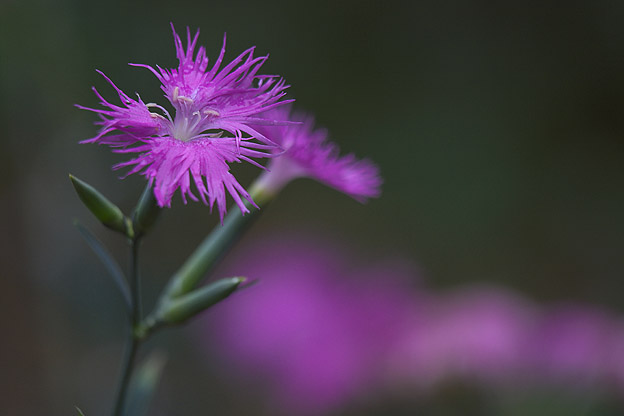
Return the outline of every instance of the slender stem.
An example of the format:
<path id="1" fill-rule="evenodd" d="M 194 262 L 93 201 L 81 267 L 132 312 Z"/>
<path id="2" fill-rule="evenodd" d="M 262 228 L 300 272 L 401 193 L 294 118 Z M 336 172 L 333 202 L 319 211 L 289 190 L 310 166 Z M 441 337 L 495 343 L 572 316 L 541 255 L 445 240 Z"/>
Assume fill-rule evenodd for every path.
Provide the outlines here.
<path id="1" fill-rule="evenodd" d="M 141 283 L 138 264 L 138 253 L 140 241 L 140 237 L 136 237 L 131 240 L 130 273 L 130 282 L 132 297 L 132 327 L 134 328 L 141 320 L 142 315 L 141 294 Z"/>
<path id="2" fill-rule="evenodd" d="M 223 226 L 219 226 L 213 230 L 196 249 L 172 278 L 166 290 L 167 297 L 172 298 L 177 297 L 194 289 L 197 285 L 218 262 L 238 239 L 243 232 L 253 221 L 259 215 L 259 211 L 254 210 L 244 216 L 238 211 L 232 210 L 227 216 L 224 222 Z"/>
<path id="3" fill-rule="evenodd" d="M 123 411 L 125 404 L 126 395 L 133 368 L 134 362 L 139 345 L 139 341 L 134 336 L 131 329 L 129 332 L 128 346 L 127 344 L 122 367 L 122 372 L 120 376 L 116 398 L 115 407 L 113 412 L 113 416 L 119 416 L 123 415 Z"/>
<path id="4" fill-rule="evenodd" d="M 130 286 L 132 307 L 128 335 L 127 344 L 123 361 L 113 413 L 113 416 L 122 416 L 124 410 L 129 383 L 132 375 L 135 360 L 140 343 L 140 339 L 136 337 L 134 331 L 141 320 L 141 300 L 140 279 L 138 265 L 138 251 L 140 238 L 136 237 L 130 240 Z"/>
<path id="5" fill-rule="evenodd" d="M 165 297 L 171 299 L 187 293 L 196 287 L 200 282 L 219 262 L 244 232 L 260 215 L 261 211 L 246 204 L 252 210 L 244 216 L 237 210 L 232 210 L 228 213 L 222 226 L 215 228 L 200 244 L 171 279 L 165 291 Z M 251 190 L 252 197 L 259 206 L 266 207 L 275 194 L 265 192 L 256 184 Z"/>
<path id="6" fill-rule="evenodd" d="M 212 269 L 257 217 L 259 211 L 253 209 L 248 215 L 242 216 L 240 212 L 230 212 L 227 217 L 222 227 L 218 228 L 205 239 L 176 274 L 172 278 L 161 299 L 169 300 L 181 296 L 194 288 L 208 271 Z M 141 341 L 151 333 L 160 324 L 150 315 L 143 322 L 141 309 L 140 282 L 138 266 L 138 250 L 141 234 L 141 230 L 136 234 L 132 234 L 130 241 L 131 251 L 130 262 L 131 324 L 127 346 L 121 373 L 113 416 L 123 416 L 128 387 L 132 375 L 134 363 Z M 252 188 L 250 193 L 258 205 L 264 206 L 273 199 L 277 191 L 264 189 L 260 180 Z"/>

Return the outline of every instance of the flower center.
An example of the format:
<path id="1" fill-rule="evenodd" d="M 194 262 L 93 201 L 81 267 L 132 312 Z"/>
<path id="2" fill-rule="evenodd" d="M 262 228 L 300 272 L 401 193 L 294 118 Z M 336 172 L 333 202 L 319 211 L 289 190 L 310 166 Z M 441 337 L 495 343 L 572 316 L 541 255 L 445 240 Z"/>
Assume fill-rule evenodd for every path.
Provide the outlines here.
<path id="1" fill-rule="evenodd" d="M 178 112 L 173 123 L 171 131 L 172 136 L 177 139 L 185 142 L 191 140 L 202 132 L 198 127 L 201 123 L 202 119 L 200 112 L 193 112 L 189 117 Z"/>
<path id="2" fill-rule="evenodd" d="M 179 94 L 179 88 L 175 87 L 172 93 L 172 101 L 177 110 L 175 118 L 171 123 L 171 135 L 176 139 L 186 142 L 194 138 L 207 136 L 212 138 L 216 134 L 203 134 L 201 133 L 209 128 L 210 120 L 220 116 L 219 112 L 208 107 L 201 108 L 197 106 L 195 101 L 191 98 Z"/>

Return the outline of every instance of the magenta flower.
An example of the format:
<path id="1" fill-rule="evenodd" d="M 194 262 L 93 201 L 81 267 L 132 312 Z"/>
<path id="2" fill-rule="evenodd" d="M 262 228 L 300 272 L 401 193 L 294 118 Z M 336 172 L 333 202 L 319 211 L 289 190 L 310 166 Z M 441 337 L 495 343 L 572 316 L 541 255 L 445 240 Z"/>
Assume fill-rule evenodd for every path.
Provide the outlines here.
<path id="1" fill-rule="evenodd" d="M 281 123 L 273 119 L 264 117 L 259 114 L 293 100 L 280 101 L 288 87 L 282 78 L 272 75 L 256 75 L 268 56 L 253 57 L 254 48 L 248 49 L 222 68 L 225 51 L 225 39 L 219 56 L 212 67 L 208 70 L 208 60 L 204 46 L 195 53 L 199 31 L 192 38 L 188 27 L 186 50 L 172 25 L 178 63 L 178 68 L 166 69 L 139 64 L 131 64 L 149 69 L 160 81 L 165 95 L 175 110 L 173 118 L 164 107 L 154 103 L 144 103 L 139 96 L 135 101 L 114 85 L 112 81 L 102 74 L 117 92 L 121 101 L 121 106 L 110 103 L 94 90 L 104 109 L 80 108 L 99 113 L 101 129 L 96 136 L 83 142 L 109 145 L 120 153 L 139 153 L 134 159 L 118 164 L 114 168 L 131 167 L 128 174 L 141 173 L 154 185 L 154 194 L 160 206 L 170 206 L 172 196 L 179 187 L 185 204 L 187 196 L 194 200 L 200 199 L 212 209 L 215 202 L 222 220 L 226 210 L 226 189 L 243 213 L 249 212 L 242 199 L 255 205 L 250 196 L 230 172 L 229 163 L 245 161 L 261 167 L 253 158 L 273 157 L 276 145 L 271 139 L 258 131 L 257 126 Z M 195 184 L 199 198 L 191 191 L 191 181 Z"/>
<path id="2" fill-rule="evenodd" d="M 408 316 L 414 300 L 405 281 L 402 264 L 384 265 L 383 270 L 368 269 L 354 272 L 338 254 L 341 250 L 324 241 L 317 244 L 290 239 L 276 242 L 269 239 L 261 248 L 245 253 L 236 262 L 237 273 L 260 279 L 260 283 L 242 294 L 239 302 L 225 303 L 208 314 L 210 326 L 202 340 L 213 345 L 226 373 L 247 382 L 254 381 L 260 383 L 271 408 L 271 414 L 306 415 L 325 415 L 364 394 L 374 394 L 386 368 L 387 357 L 405 330 L 405 320 L 396 318 Z M 383 272 L 385 278 L 379 279 L 378 272 Z"/>
<path id="3" fill-rule="evenodd" d="M 285 150 L 284 154 L 271 160 L 268 166 L 268 172 L 264 172 L 261 182 L 263 187 L 268 190 L 274 192 L 280 189 L 289 182 L 299 177 L 307 177 L 315 179 L 352 197 L 363 203 L 367 198 L 379 196 L 382 182 L 377 166 L 367 159 L 359 160 L 352 154 L 340 156 L 338 147 L 327 140 L 327 131 L 323 129 L 314 129 L 314 117 L 301 113 L 292 113 L 289 105 L 269 111 L 266 116 L 271 119 L 286 121 L 298 121 L 298 124 L 286 124 L 262 127 L 261 131 L 274 140 Z"/>
<path id="4" fill-rule="evenodd" d="M 624 398 L 624 321 L 621 316 L 591 305 L 572 304 L 540 306 L 513 291 L 490 286 L 474 285 L 438 293 L 408 282 L 416 280 L 414 271 L 395 261 L 354 267 L 342 249 L 327 241 L 310 241 L 310 233 L 301 233 L 306 239 L 292 237 L 275 241 L 265 236 L 260 247 L 256 242 L 231 260 L 232 271 L 261 280 L 252 290 L 240 293 L 241 302 L 225 303 L 208 315 L 200 338 L 223 363 L 225 373 L 236 380 L 237 389 L 243 383 L 254 383 L 268 402 L 269 414 L 302 415 L 340 414 L 342 409 L 355 402 L 362 403 L 388 393 L 428 394 L 448 381 L 463 381 L 496 391 L 527 387 L 552 385 L 576 391 L 611 392 Z"/>

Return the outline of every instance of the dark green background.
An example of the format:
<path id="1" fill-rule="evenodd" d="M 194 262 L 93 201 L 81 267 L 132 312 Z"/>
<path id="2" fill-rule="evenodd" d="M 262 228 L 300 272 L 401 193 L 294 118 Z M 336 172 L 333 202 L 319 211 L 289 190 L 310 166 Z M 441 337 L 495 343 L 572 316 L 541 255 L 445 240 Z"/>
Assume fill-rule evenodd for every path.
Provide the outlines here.
<path id="1" fill-rule="evenodd" d="M 310 181 L 293 183 L 269 209 L 248 239 L 259 238 L 276 231 L 294 230 L 302 235 L 319 230 L 349 243 L 365 258 L 407 257 L 418 264 L 429 287 L 440 288 L 481 281 L 507 285 L 539 301 L 576 300 L 623 310 L 624 247 L 624 1 L 525 2 L 453 1 L 380 2 L 342 1 L 289 2 L 200 1 L 101 2 L 0 0 L 0 193 L 2 284 L 0 295 L 2 334 L 1 408 L 3 414 L 71 414 L 73 405 L 83 406 L 87 416 L 106 415 L 121 348 L 121 304 L 102 270 L 71 224 L 76 216 L 100 235 L 123 259 L 123 242 L 94 223 L 76 198 L 66 175 L 70 172 L 99 188 L 125 209 L 130 209 L 144 182 L 139 176 L 119 181 L 110 166 L 123 158 L 97 146 L 76 143 L 95 134 L 94 115 L 74 108 L 73 103 L 96 106 L 91 84 L 112 99 L 116 95 L 93 70 L 101 69 L 129 94 L 137 90 L 145 101 L 163 101 L 157 81 L 149 72 L 125 65 L 129 62 L 175 66 L 169 22 L 201 29 L 200 41 L 214 58 L 227 31 L 229 59 L 254 44 L 260 54 L 271 53 L 263 72 L 284 75 L 299 108 L 312 111 L 342 149 L 377 161 L 385 180 L 382 197 L 363 206 L 334 191 Z M 186 328 L 158 338 L 155 343 L 169 346 L 173 352 L 155 414 L 240 414 L 240 395 L 219 384 L 203 363 Z M 531 405 L 554 414 L 581 414 L 589 408 L 603 415 L 611 405 L 581 397 L 529 394 L 503 399 L 483 393 L 452 388 L 432 398 L 377 404 L 370 414 L 468 414 L 530 414 Z M 176 194 L 174 207 L 164 215 L 159 227 L 144 246 L 147 300 L 216 221 L 200 203 L 183 207 Z M 246 185 L 258 170 L 238 165 L 234 170 Z M 263 414 L 258 408 L 246 414 Z"/>

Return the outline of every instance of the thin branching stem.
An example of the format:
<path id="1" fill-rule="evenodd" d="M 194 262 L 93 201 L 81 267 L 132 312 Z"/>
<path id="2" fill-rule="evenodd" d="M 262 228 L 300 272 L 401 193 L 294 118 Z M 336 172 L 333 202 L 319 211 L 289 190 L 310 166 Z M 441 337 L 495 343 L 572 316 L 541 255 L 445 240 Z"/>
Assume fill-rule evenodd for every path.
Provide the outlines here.
<path id="1" fill-rule="evenodd" d="M 123 416 L 126 402 L 127 393 L 131 378 L 137 353 L 141 340 L 135 336 L 135 329 L 141 320 L 141 301 L 140 278 L 138 264 L 138 251 L 140 238 L 132 238 L 130 241 L 131 254 L 130 252 L 130 274 L 129 278 L 130 282 L 131 300 L 131 313 L 127 338 L 127 344 L 122 364 L 122 368 L 119 379 L 115 404 L 112 416 Z"/>

